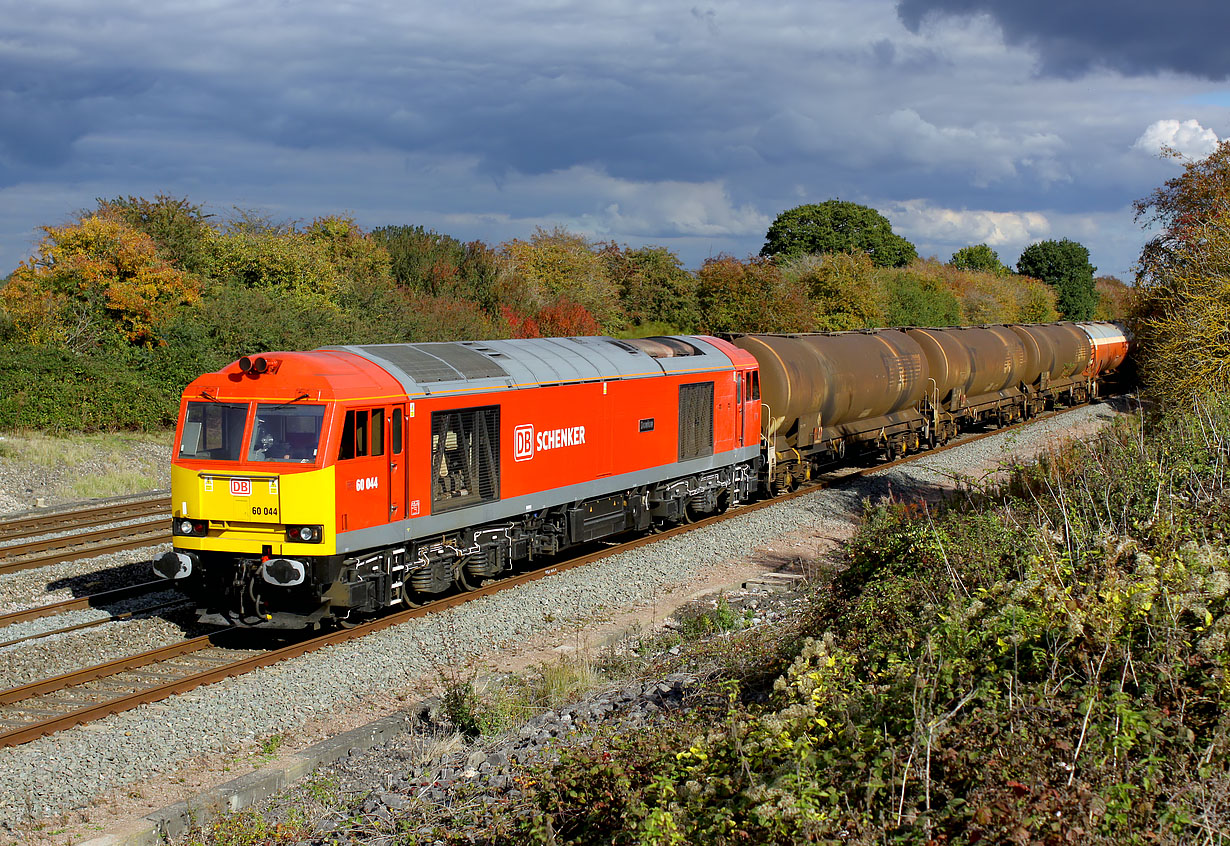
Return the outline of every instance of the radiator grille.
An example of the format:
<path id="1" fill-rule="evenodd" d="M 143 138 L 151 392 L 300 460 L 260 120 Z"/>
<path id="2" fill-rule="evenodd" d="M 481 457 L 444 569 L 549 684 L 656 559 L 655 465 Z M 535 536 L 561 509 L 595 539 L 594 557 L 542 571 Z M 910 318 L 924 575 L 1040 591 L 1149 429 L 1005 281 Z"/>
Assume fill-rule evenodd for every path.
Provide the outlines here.
<path id="1" fill-rule="evenodd" d="M 679 461 L 713 455 L 713 428 L 714 382 L 706 382 L 680 386 L 679 403 Z"/>

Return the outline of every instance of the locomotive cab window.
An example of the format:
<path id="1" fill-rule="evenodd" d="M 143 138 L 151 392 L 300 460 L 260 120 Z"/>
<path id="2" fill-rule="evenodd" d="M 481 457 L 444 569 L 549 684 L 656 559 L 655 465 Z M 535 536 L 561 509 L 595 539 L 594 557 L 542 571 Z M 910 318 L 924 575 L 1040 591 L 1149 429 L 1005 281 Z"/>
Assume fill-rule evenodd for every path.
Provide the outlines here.
<path id="1" fill-rule="evenodd" d="M 499 499 L 499 407 L 485 407 L 432 413 L 431 462 L 433 511 L 444 511 Z"/>
<path id="2" fill-rule="evenodd" d="M 238 461 L 241 456 L 244 432 L 249 405 L 217 402 L 188 402 L 178 454 L 180 459 Z"/>
<path id="3" fill-rule="evenodd" d="M 379 456 L 384 455 L 384 427 L 385 413 L 383 409 L 373 409 L 371 412 L 371 447 L 370 454 L 373 456 Z"/>
<path id="4" fill-rule="evenodd" d="M 259 404 L 257 408 L 247 457 L 248 461 L 266 461 L 312 463 L 316 461 L 324 415 L 324 406 L 316 405 L 308 406 Z"/>

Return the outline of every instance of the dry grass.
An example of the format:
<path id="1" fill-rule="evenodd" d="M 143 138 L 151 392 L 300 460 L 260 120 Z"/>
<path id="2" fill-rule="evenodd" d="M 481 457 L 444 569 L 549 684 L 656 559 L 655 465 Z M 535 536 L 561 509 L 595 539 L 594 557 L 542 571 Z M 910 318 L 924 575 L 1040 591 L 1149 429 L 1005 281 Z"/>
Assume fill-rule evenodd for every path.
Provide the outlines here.
<path id="1" fill-rule="evenodd" d="M 0 462 L 15 468 L 27 467 L 34 471 L 43 471 L 51 477 L 57 499 L 71 500 L 110 497 L 143 492 L 158 488 L 167 471 L 172 433 L 168 431 L 159 433 L 98 433 L 56 437 L 41 433 L 7 434 L 0 436 Z"/>

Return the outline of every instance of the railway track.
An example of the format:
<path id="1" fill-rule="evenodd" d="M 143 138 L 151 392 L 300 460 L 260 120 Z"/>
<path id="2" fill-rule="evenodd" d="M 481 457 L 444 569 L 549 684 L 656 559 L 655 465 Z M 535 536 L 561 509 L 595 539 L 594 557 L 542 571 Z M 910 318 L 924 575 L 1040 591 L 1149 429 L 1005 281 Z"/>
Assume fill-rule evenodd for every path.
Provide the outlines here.
<path id="1" fill-rule="evenodd" d="M 0 629 L 17 623 L 29 621 L 72 611 L 102 606 L 107 604 L 161 590 L 168 590 L 166 580 L 158 579 L 152 581 L 130 585 L 89 595 L 33 607 L 21 611 L 0 615 Z"/>
<path id="2" fill-rule="evenodd" d="M 100 504 L 79 508 L 59 509 L 0 521 L 0 543 L 5 543 L 23 538 L 95 526 L 132 519 L 170 514 L 170 499 L 165 491 L 157 491 L 135 497 L 126 497 Z"/>
<path id="3" fill-rule="evenodd" d="M 151 519 L 146 523 L 132 524 L 120 527 L 94 528 L 112 523 L 170 516 L 170 499 L 160 494 L 154 497 L 129 498 L 91 507 L 27 516 L 0 522 L 0 574 L 35 568 L 80 558 L 157 545 L 168 542 L 171 536 L 169 523 Z M 68 533 L 55 537 L 45 537 L 55 533 Z"/>
<path id="4" fill-rule="evenodd" d="M 0 692 L 0 746 L 15 746 L 78 725 L 158 701 L 228 678 L 393 627 L 409 620 L 431 614 L 668 538 L 812 493 L 831 483 L 832 479 L 803 485 L 793 491 L 658 533 L 530 571 L 425 604 L 274 649 L 262 650 L 241 649 L 242 637 L 252 633 L 226 630 Z M 1012 425 L 960 437 L 942 446 L 842 474 L 841 478 L 854 478 L 874 473 L 1066 413 L 1064 408 Z"/>

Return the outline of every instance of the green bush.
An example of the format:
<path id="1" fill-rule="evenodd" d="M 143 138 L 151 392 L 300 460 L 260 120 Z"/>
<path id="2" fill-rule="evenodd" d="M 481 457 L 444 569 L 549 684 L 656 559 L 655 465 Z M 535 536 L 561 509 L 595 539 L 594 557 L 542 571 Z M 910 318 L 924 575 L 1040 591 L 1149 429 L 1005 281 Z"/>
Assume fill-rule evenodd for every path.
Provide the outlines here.
<path id="1" fill-rule="evenodd" d="M 1230 504 L 1225 478 L 1230 405 L 1219 401 L 1197 414 L 1141 429 L 1123 425 L 1095 444 L 1062 449 L 1034 467 L 1018 468 L 1000 488 L 965 494 L 941 508 L 896 504 L 874 506 L 850 551 L 850 566 L 812 602 L 808 639 L 767 695 L 728 684 L 725 699 L 620 740 L 601 738 L 586 749 L 570 750 L 536 776 L 530 799 L 537 813 L 498 830 L 494 842 L 587 843 L 841 843 L 1038 842 L 1125 843 L 1190 842 L 1230 824 L 1230 613 L 1230 560 L 1224 547 Z"/>
<path id="2" fill-rule="evenodd" d="M 57 348 L 8 344 L 0 348 L 0 429 L 38 429 L 52 432 L 127 429 L 158 429 L 175 423 L 181 386 L 174 386 L 175 379 L 160 366 L 166 362 L 155 350 L 105 351 L 84 355 Z"/>

